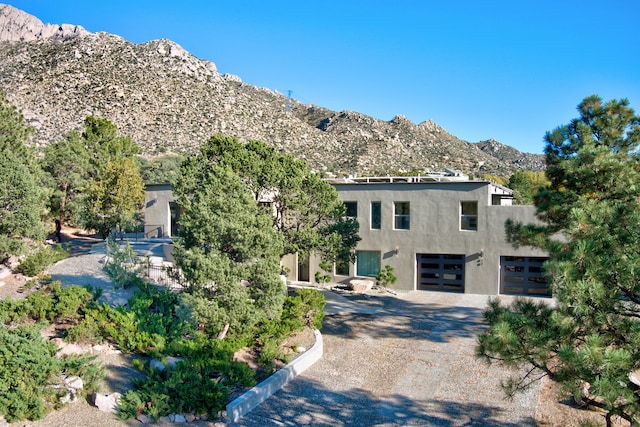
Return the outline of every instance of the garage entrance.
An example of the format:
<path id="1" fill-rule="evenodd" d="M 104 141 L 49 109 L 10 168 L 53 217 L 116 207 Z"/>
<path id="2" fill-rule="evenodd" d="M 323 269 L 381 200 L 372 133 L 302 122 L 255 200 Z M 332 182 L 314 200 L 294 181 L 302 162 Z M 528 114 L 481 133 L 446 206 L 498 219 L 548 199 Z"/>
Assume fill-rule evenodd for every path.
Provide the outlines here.
<path id="1" fill-rule="evenodd" d="M 544 275 L 543 264 L 548 258 L 545 257 L 502 256 L 500 259 L 501 268 L 500 281 L 500 293 L 510 295 L 547 296 L 551 296 L 551 290 Z"/>
<path id="2" fill-rule="evenodd" d="M 430 290 L 456 292 L 464 293 L 464 276 L 465 256 L 454 254 L 417 254 L 417 290 Z"/>

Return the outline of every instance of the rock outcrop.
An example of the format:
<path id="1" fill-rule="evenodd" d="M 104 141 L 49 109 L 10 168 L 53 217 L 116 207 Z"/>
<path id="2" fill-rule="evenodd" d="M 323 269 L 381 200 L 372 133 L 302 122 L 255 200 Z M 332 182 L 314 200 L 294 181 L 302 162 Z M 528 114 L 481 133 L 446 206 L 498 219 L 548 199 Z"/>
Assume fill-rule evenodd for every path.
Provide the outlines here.
<path id="1" fill-rule="evenodd" d="M 430 120 L 417 125 L 400 115 L 387 122 L 351 111 L 336 112 L 318 106 L 301 104 L 278 92 L 250 85 L 237 76 L 219 73 L 213 62 L 195 57 L 174 42 L 164 39 L 135 44 L 109 33 L 89 33 L 80 26 L 43 24 L 39 19 L 8 5 L 0 5 L 0 89 L 13 105 L 21 109 L 27 121 L 35 130 L 34 143 L 40 148 L 65 137 L 70 131 L 81 130 L 84 118 L 89 115 L 107 118 L 117 125 L 122 134 L 130 137 L 141 146 L 146 157 L 171 152 L 189 153 L 195 151 L 216 132 L 234 136 L 244 141 L 257 139 L 307 161 L 316 169 L 329 174 L 393 174 L 403 171 L 457 169 L 477 177 L 485 173 L 506 176 L 518 169 L 539 169 L 544 166 L 542 155 L 526 155 L 512 148 L 508 157 L 479 144 L 461 140 Z"/>

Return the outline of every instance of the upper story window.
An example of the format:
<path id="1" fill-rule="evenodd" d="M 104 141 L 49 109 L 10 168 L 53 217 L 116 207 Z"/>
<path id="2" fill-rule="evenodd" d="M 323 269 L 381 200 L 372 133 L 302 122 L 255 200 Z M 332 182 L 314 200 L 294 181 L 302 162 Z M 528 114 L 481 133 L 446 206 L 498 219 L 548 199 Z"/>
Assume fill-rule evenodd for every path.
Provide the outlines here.
<path id="1" fill-rule="evenodd" d="M 460 204 L 460 229 L 463 230 L 477 231 L 478 227 L 477 221 L 478 219 L 478 201 L 462 201 Z"/>
<path id="2" fill-rule="evenodd" d="M 357 202 L 353 201 L 346 201 L 348 202 L 343 202 L 345 206 L 346 210 L 346 217 L 351 218 L 357 218 Z"/>
<path id="3" fill-rule="evenodd" d="M 394 202 L 394 229 L 399 230 L 410 230 L 410 202 Z"/>
<path id="4" fill-rule="evenodd" d="M 381 229 L 381 202 L 377 201 L 375 202 L 371 202 L 371 229 L 373 229 L 377 230 Z"/>

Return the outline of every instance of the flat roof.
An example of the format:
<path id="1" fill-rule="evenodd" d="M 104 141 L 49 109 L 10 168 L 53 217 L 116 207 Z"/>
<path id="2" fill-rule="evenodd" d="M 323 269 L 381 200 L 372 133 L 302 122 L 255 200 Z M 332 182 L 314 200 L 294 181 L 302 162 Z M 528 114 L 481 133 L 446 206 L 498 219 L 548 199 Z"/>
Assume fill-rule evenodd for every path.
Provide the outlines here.
<path id="1" fill-rule="evenodd" d="M 364 184 L 397 184 L 430 183 L 469 183 L 486 184 L 491 185 L 500 190 L 508 194 L 512 194 L 513 190 L 509 188 L 489 180 L 470 180 L 468 176 L 463 174 L 435 173 L 428 173 L 424 175 L 412 176 L 391 176 L 357 177 L 325 178 L 324 180 L 333 185 Z"/>

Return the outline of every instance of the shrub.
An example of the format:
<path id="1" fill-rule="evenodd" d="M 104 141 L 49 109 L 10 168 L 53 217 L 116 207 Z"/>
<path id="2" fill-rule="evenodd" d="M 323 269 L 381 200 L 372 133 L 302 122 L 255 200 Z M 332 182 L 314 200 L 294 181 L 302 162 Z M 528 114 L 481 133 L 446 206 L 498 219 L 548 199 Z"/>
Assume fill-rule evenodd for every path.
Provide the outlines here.
<path id="1" fill-rule="evenodd" d="M 23 325 L 11 330 L 0 325 L 0 415 L 10 422 L 26 419 L 33 420 L 42 418 L 50 408 L 59 406 L 61 375 L 79 375 L 87 387 L 84 392 L 95 391 L 103 374 L 102 366 L 92 364 L 93 358 L 71 356 L 61 361 L 56 356 L 56 348 L 53 343 L 44 339 L 40 334 L 40 325 Z"/>
<path id="2" fill-rule="evenodd" d="M 279 349 L 281 343 L 295 332 L 307 327 L 312 327 L 316 329 L 321 328 L 324 315 L 325 299 L 321 292 L 315 289 L 299 289 L 295 295 L 286 298 L 281 317 L 279 319 L 263 323 L 258 334 L 258 339 L 260 346 L 260 362 L 268 365 L 266 369 L 273 368 L 271 362 L 276 359 L 288 362 L 288 356 L 281 353 Z"/>
<path id="3" fill-rule="evenodd" d="M 56 247 L 46 247 L 27 257 L 20 265 L 18 269 L 23 275 L 30 277 L 34 277 L 41 273 L 49 267 L 59 261 L 68 257 L 70 253 L 60 245 Z"/>
<path id="4" fill-rule="evenodd" d="M 319 290 L 307 288 L 309 289 L 299 289 L 294 297 L 289 297 L 284 309 L 287 313 L 283 314 L 283 318 L 293 319 L 294 318 L 300 318 L 304 319 L 304 325 L 316 329 L 321 329 L 324 316 L 324 310 L 326 303 L 324 295 Z"/>
<path id="5" fill-rule="evenodd" d="M 15 300 L 9 297 L 0 301 L 0 324 L 9 324 L 21 322 L 25 320 L 28 316 L 28 307 L 25 300 Z"/>
<path id="6" fill-rule="evenodd" d="M 105 271 L 113 281 L 113 282 L 124 288 L 144 285 L 144 280 L 139 275 L 142 269 L 142 265 L 138 262 L 137 257 L 129 241 L 126 246 L 122 247 L 112 240 L 107 240 L 107 253 L 110 258 L 110 262 L 103 267 Z"/>
<path id="7" fill-rule="evenodd" d="M 196 334 L 195 339 L 185 339 L 182 344 L 191 343 L 181 346 L 183 354 L 187 359 L 164 371 L 147 368 L 147 378 L 134 380 L 134 390 L 127 392 L 120 402 L 119 411 L 120 418 L 125 419 L 135 417 L 140 412 L 157 420 L 161 416 L 177 412 L 191 412 L 199 414 L 205 413 L 213 415 L 225 408 L 228 401 L 230 388 L 239 385 L 250 387 L 255 385 L 255 374 L 246 364 L 233 361 L 233 356 L 237 343 L 208 338 L 202 334 Z"/>
<path id="8" fill-rule="evenodd" d="M 397 279 L 393 272 L 394 270 L 392 266 L 386 265 L 383 270 L 380 271 L 375 277 L 377 286 L 381 286 L 385 288 L 390 285 L 395 284 Z"/>

